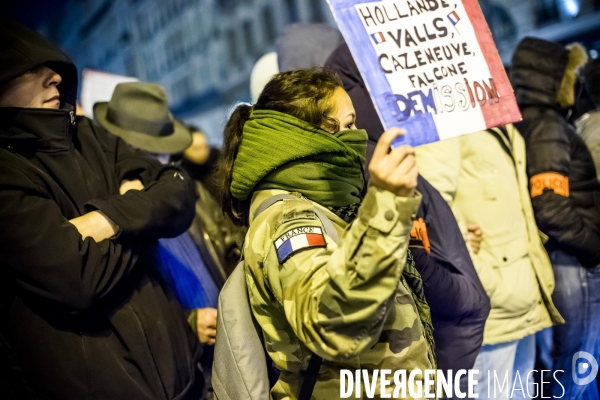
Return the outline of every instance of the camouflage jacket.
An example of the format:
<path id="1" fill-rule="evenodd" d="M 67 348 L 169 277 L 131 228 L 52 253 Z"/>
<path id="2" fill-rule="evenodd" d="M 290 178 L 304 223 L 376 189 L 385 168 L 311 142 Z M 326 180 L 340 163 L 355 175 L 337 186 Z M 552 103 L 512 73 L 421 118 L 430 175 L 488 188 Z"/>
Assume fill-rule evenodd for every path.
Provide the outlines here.
<path id="1" fill-rule="evenodd" d="M 420 202 L 420 194 L 412 198 L 397 197 L 390 192 L 370 187 L 354 222 L 348 224 L 330 211 L 321 208 L 333 223 L 340 238 L 338 245 L 326 235 L 323 227 L 313 210 L 318 204 L 304 198 L 285 200 L 275 203 L 251 222 L 244 250 L 246 274 L 252 311 L 263 330 L 266 349 L 281 374 L 271 393 L 272 399 L 296 399 L 300 389 L 302 372 L 307 368 L 312 352 L 324 359 L 313 393 L 313 399 L 334 399 L 340 397 L 340 369 L 373 369 L 407 370 L 407 377 L 412 369 L 433 369 L 432 350 L 424 337 L 424 330 L 409 289 L 402 275 L 406 260 L 409 234 L 414 216 Z M 263 190 L 253 194 L 250 215 L 266 198 L 286 192 L 278 190 Z M 377 394 L 380 386 L 377 381 Z"/>

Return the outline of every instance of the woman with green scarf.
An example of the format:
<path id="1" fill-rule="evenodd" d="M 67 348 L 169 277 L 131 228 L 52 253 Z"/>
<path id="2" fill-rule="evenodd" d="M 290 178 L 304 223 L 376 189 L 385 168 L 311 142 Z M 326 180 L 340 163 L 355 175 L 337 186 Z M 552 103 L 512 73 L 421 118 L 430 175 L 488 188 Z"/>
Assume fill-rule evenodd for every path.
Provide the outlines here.
<path id="1" fill-rule="evenodd" d="M 365 377 L 374 387 L 352 385 L 360 393 L 380 395 L 382 381 L 389 380 L 386 392 L 394 394 L 394 372 L 403 370 L 407 379 L 413 370 L 422 370 L 413 386 L 407 385 L 398 394 L 404 398 L 424 398 L 425 370 L 436 368 L 429 310 L 423 294 L 420 278 L 407 249 L 413 218 L 420 202 L 420 194 L 416 192 L 417 170 L 412 147 L 402 146 L 390 151 L 391 142 L 403 132 L 392 128 L 382 135 L 369 168 L 372 183 L 366 189 L 363 176 L 367 138 L 366 131 L 354 129 L 354 108 L 337 75 L 321 69 L 287 71 L 271 78 L 254 106 L 239 105 L 226 125 L 224 152 L 220 170 L 224 190 L 222 204 L 224 211 L 239 223 L 249 225 L 243 251 L 249 296 L 253 313 L 262 328 L 266 350 L 281 374 L 271 391 L 271 399 L 297 399 L 311 358 L 323 358 L 311 398 L 318 400 L 338 399 L 349 388 L 340 388 L 341 369 L 366 370 Z M 337 243 L 327 232 L 320 215 L 331 222 L 339 239 Z M 265 208 L 277 195 L 289 195 Z M 375 370 L 391 370 L 382 378 Z"/>

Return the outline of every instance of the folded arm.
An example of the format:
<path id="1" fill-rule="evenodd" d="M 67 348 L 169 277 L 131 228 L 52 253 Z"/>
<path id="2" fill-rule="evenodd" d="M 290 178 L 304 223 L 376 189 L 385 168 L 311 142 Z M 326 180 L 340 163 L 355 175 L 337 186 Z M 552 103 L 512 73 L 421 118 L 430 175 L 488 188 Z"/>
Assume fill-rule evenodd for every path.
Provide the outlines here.
<path id="1" fill-rule="evenodd" d="M 163 165 L 141 151 L 132 149 L 119 139 L 115 143 L 116 148 L 113 152 L 115 159 L 115 169 L 119 183 L 126 181 L 134 181 L 127 183 L 127 188 L 141 189 L 140 185 L 135 185 L 135 180 L 139 180 L 143 186 L 143 190 L 122 190 L 123 194 L 117 193 L 101 198 L 92 199 L 86 205 L 86 212 L 99 210 L 120 228 L 119 239 L 126 239 L 132 238 L 141 239 L 155 239 L 163 237 L 174 237 L 185 231 L 191 224 L 195 213 L 194 206 L 197 196 L 194 182 L 180 169 L 173 165 Z M 102 133 L 98 131 L 99 139 L 103 138 Z"/>
<path id="2" fill-rule="evenodd" d="M 15 280 L 20 288 L 34 295 L 57 303 L 63 306 L 66 312 L 81 312 L 93 306 L 119 287 L 120 282 L 134 270 L 136 255 L 132 248 L 118 244 L 108 240 L 97 242 L 91 237 L 83 238 L 76 226 L 68 221 L 62 214 L 56 203 L 50 199 L 37 194 L 35 185 L 31 183 L 29 187 L 18 190 L 13 188 L 0 188 L 0 256 L 3 266 Z"/>

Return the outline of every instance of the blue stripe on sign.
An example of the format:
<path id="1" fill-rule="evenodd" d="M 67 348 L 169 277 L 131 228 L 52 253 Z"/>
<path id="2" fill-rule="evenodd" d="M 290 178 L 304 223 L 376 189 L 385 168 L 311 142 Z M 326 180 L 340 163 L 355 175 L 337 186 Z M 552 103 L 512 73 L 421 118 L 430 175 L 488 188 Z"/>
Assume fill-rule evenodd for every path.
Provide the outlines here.
<path id="1" fill-rule="evenodd" d="M 397 124 L 398 127 L 406 130 L 407 135 L 396 138 L 393 143 L 392 148 L 405 144 L 415 147 L 420 145 L 439 141 L 439 137 L 436 125 L 432 114 L 428 113 L 417 116 L 414 116 L 406 121 Z M 411 132 L 417 134 L 410 135 Z"/>
<path id="2" fill-rule="evenodd" d="M 370 35 L 367 35 L 359 13 L 354 6 L 360 4 L 380 2 L 382 0 L 329 0 L 330 4 L 336 9 L 336 20 L 345 20 L 344 24 L 338 24 L 338 28 L 342 31 L 344 37 L 349 45 L 353 57 L 360 69 L 373 101 L 377 106 L 379 115 L 385 129 L 399 127 L 406 130 L 406 135 L 395 140 L 393 148 L 406 143 L 415 146 L 439 140 L 437 128 L 432 114 L 428 113 L 418 116 L 412 114 L 410 119 L 400 118 L 396 114 L 399 106 L 392 100 L 395 96 L 379 64 L 379 58 L 371 43 Z"/>
<path id="3" fill-rule="evenodd" d="M 278 258 L 279 262 L 281 263 L 287 259 L 291 254 L 293 251 L 292 245 L 290 240 L 288 240 L 282 244 L 277 250 Z"/>

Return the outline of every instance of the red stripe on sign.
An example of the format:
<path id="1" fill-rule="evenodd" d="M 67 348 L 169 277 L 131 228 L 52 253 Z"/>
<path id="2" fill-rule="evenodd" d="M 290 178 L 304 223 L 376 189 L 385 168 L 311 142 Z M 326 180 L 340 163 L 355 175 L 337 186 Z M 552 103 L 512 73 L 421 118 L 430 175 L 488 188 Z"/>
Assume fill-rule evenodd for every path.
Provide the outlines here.
<path id="1" fill-rule="evenodd" d="M 308 233 L 306 236 L 309 246 L 324 246 L 325 244 L 324 236 L 320 234 Z"/>
<path id="2" fill-rule="evenodd" d="M 520 121 L 522 117 L 516 102 L 514 92 L 505 71 L 492 37 L 491 32 L 485 20 L 479 4 L 477 0 L 463 0 L 463 5 L 474 29 L 479 45 L 482 51 L 494 82 L 494 85 L 500 96 L 500 103 L 490 105 L 488 101 L 481 108 L 482 112 L 487 128 L 503 125 L 514 122 Z"/>

